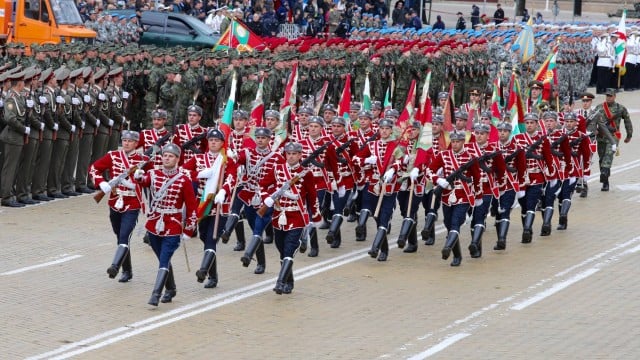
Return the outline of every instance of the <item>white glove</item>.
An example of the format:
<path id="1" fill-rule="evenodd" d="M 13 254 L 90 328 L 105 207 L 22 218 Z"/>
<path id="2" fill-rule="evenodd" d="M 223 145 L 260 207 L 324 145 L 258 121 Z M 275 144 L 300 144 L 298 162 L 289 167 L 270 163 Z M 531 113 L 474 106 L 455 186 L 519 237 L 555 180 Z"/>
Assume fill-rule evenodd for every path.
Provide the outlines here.
<path id="1" fill-rule="evenodd" d="M 191 236 L 188 235 L 183 233 L 181 236 L 181 240 L 182 242 L 186 242 L 191 239 Z"/>
<path id="2" fill-rule="evenodd" d="M 96 127 L 99 127 L 101 123 L 100 120 L 96 119 Z"/>
<path id="3" fill-rule="evenodd" d="M 91 97 L 89 95 L 85 95 L 84 94 L 83 99 L 85 103 L 90 103 L 91 101 Z"/>
<path id="4" fill-rule="evenodd" d="M 409 153 L 408 155 L 407 153 L 405 156 L 404 154 L 403 160 L 403 164 L 405 164 L 405 165 L 409 163 L 410 157 Z"/>
<path id="5" fill-rule="evenodd" d="M 346 188 L 343 184 L 343 186 L 338 187 L 337 192 L 338 193 L 338 197 L 341 198 L 345 196 L 346 194 Z"/>
<path id="6" fill-rule="evenodd" d="M 384 173 L 383 178 L 384 182 L 389 183 L 391 182 L 395 173 L 395 169 L 391 168 L 392 169 L 389 169 Z"/>
<path id="7" fill-rule="evenodd" d="M 292 200 L 298 200 L 299 196 L 298 194 L 294 194 L 292 191 L 288 190 L 286 192 L 285 190 L 282 196 Z"/>
<path id="8" fill-rule="evenodd" d="M 143 177 L 145 173 L 146 172 L 142 169 L 137 169 L 134 173 L 134 179 L 139 180 L 141 180 Z"/>
<path id="9" fill-rule="evenodd" d="M 517 192 L 517 198 L 520 199 L 524 197 L 526 193 L 525 192 L 524 190 L 521 190 Z"/>
<path id="10" fill-rule="evenodd" d="M 207 168 L 202 170 L 198 172 L 197 177 L 199 179 L 207 179 L 212 177 L 213 175 L 213 168 L 211 167 L 212 168 Z"/>
<path id="11" fill-rule="evenodd" d="M 106 101 L 106 95 L 104 93 L 100 93 L 98 96 L 98 99 L 101 101 Z"/>
<path id="12" fill-rule="evenodd" d="M 80 105 L 81 103 L 80 99 L 76 97 L 72 97 L 72 104 L 75 105 Z"/>
<path id="13" fill-rule="evenodd" d="M 102 192 L 104 192 L 106 194 L 110 192 L 111 190 L 111 186 L 107 183 L 109 182 L 104 181 L 102 182 L 101 182 L 99 186 Z"/>
<path id="14" fill-rule="evenodd" d="M 270 208 L 273 207 L 273 206 L 275 202 L 273 198 L 269 197 L 268 197 L 263 201 L 266 206 Z"/>
<path id="15" fill-rule="evenodd" d="M 416 181 L 419 175 L 419 169 L 417 168 L 413 168 L 410 173 L 409 176 L 410 180 L 414 182 Z"/>
<path id="16" fill-rule="evenodd" d="M 481 197 L 479 200 L 478 198 L 475 202 L 475 205 L 473 206 L 478 207 L 482 206 L 483 202 L 483 200 Z"/>
<path id="17" fill-rule="evenodd" d="M 46 97 L 44 96 L 39 96 L 39 100 L 42 105 L 43 103 L 43 105 L 48 103 L 48 101 Z"/>
<path id="18" fill-rule="evenodd" d="M 617 144 L 612 144 L 611 147 L 612 152 L 616 152 L 617 150 Z"/>
<path id="19" fill-rule="evenodd" d="M 33 108 L 34 104 L 34 101 L 31 99 L 27 99 L 26 102 L 27 107 L 29 108 Z"/>
<path id="20" fill-rule="evenodd" d="M 59 104 L 65 104 L 65 99 L 61 96 L 56 96 L 56 103 Z"/>
<path id="21" fill-rule="evenodd" d="M 377 156 L 375 155 L 373 155 L 368 157 L 364 160 L 364 164 L 370 164 L 375 165 L 377 162 Z"/>
<path id="22" fill-rule="evenodd" d="M 41 124 L 40 122 L 40 131 L 44 130 L 45 125 L 43 121 Z"/>
<path id="23" fill-rule="evenodd" d="M 222 189 L 220 189 L 214 198 L 214 203 L 217 204 L 222 204 L 224 201 L 226 197 L 226 190 Z"/>
<path id="24" fill-rule="evenodd" d="M 122 98 L 124 99 L 128 99 L 129 97 L 129 93 L 127 91 L 123 91 L 122 94 Z"/>
<path id="25" fill-rule="evenodd" d="M 84 129 L 86 125 L 86 122 L 85 121 L 81 121 L 81 129 Z"/>
<path id="26" fill-rule="evenodd" d="M 118 99 L 114 94 L 111 99 L 112 103 L 116 103 L 118 100 Z"/>
<path id="27" fill-rule="evenodd" d="M 54 131 L 58 131 L 59 127 L 59 124 L 58 123 L 54 123 L 53 130 Z"/>
<path id="28" fill-rule="evenodd" d="M 436 182 L 438 186 L 439 186 L 444 189 L 449 188 L 450 184 L 449 183 L 446 179 L 442 178 L 438 178 Z"/>
<path id="29" fill-rule="evenodd" d="M 24 130 L 25 135 L 29 136 L 27 135 L 29 135 L 31 130 L 30 127 L 25 127 L 25 132 Z"/>
<path id="30" fill-rule="evenodd" d="M 123 180 L 119 184 L 129 189 L 130 190 L 134 190 L 136 186 L 135 185 L 135 184 L 130 181 L 126 179 L 121 179 Z"/>
<path id="31" fill-rule="evenodd" d="M 338 188 L 336 180 L 333 180 L 331 183 L 330 187 L 331 191 L 336 191 Z"/>
<path id="32" fill-rule="evenodd" d="M 557 183 L 557 179 L 554 179 L 550 181 L 549 184 L 550 187 L 555 187 Z"/>
<path id="33" fill-rule="evenodd" d="M 575 178 L 577 177 L 570 177 L 569 180 L 569 184 L 572 185 L 575 183 L 577 179 Z"/>
<path id="34" fill-rule="evenodd" d="M 3 107 L 4 105 L 3 101 L 4 100 L 0 99 L 0 107 Z"/>
<path id="35" fill-rule="evenodd" d="M 112 127 L 114 125 L 114 121 L 111 119 L 109 119 L 108 124 L 109 127 Z"/>
<path id="36" fill-rule="evenodd" d="M 76 130 L 76 126 L 75 125 L 71 125 L 71 132 L 74 133 L 75 133 Z"/>

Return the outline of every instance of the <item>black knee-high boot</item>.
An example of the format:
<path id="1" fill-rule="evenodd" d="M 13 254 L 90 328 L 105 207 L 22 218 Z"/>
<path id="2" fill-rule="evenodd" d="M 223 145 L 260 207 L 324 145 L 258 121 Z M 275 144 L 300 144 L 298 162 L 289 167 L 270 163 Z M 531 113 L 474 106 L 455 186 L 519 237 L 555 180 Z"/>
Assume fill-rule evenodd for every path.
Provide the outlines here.
<path id="1" fill-rule="evenodd" d="M 377 258 L 380 250 L 380 248 L 385 237 L 387 232 L 386 228 L 382 226 L 379 226 L 370 250 L 368 253 L 372 258 Z"/>
<path id="2" fill-rule="evenodd" d="M 559 224 L 557 228 L 557 230 L 565 230 L 567 229 L 568 221 L 568 213 L 570 209 L 571 205 L 571 200 L 569 199 L 564 199 L 560 207 L 559 220 Z"/>
<path id="3" fill-rule="evenodd" d="M 468 248 L 470 253 L 471 258 L 477 258 L 481 257 L 482 253 L 482 236 L 485 229 L 485 226 L 481 224 L 476 224 L 473 229 L 472 239 L 470 244 Z"/>
<path id="4" fill-rule="evenodd" d="M 367 236 L 366 225 L 367 219 L 368 219 L 370 215 L 370 211 L 367 209 L 361 209 L 356 228 L 355 229 L 356 241 L 365 241 Z"/>
<path id="5" fill-rule="evenodd" d="M 152 294 L 148 302 L 149 305 L 158 306 L 161 294 L 168 276 L 169 270 L 166 268 L 160 268 L 157 273 L 157 276 L 154 287 L 152 291 Z"/>
<path id="6" fill-rule="evenodd" d="M 107 270 L 109 278 L 115 278 L 123 264 L 126 257 L 129 252 L 129 246 L 126 244 L 119 244 L 115 254 L 111 266 Z"/>
<path id="7" fill-rule="evenodd" d="M 425 224 L 423 229 L 421 233 L 422 239 L 425 243 L 425 245 L 433 245 L 435 242 L 435 222 L 437 219 L 437 213 L 429 212 L 425 218 Z"/>
<path id="8" fill-rule="evenodd" d="M 289 277 L 291 270 L 292 272 L 293 259 L 289 257 L 285 257 L 282 263 L 280 271 L 276 284 L 273 290 L 277 294 L 281 294 L 285 291 L 286 283 Z"/>
<path id="9" fill-rule="evenodd" d="M 200 267 L 196 272 L 197 281 L 201 283 L 205 280 L 213 263 L 214 263 L 216 255 L 215 251 L 212 249 L 206 249 L 204 252 L 202 261 Z"/>
<path id="10" fill-rule="evenodd" d="M 235 232 L 237 240 L 237 243 L 233 250 L 236 251 L 242 251 L 245 249 L 245 245 L 246 241 L 244 227 L 244 221 L 241 220 L 236 223 L 235 228 Z"/>
<path id="11" fill-rule="evenodd" d="M 162 304 L 163 303 L 168 303 L 172 302 L 173 297 L 175 297 L 177 293 L 175 281 L 172 266 L 170 265 L 168 270 L 168 274 L 167 279 L 165 285 L 165 290 L 164 294 L 161 299 Z"/>
<path id="12" fill-rule="evenodd" d="M 233 213 L 228 216 L 227 217 L 224 228 L 220 236 L 222 243 L 226 244 L 229 241 L 231 233 L 236 227 L 236 225 L 239 221 L 239 215 Z"/>
<path id="13" fill-rule="evenodd" d="M 407 217 L 403 219 L 397 241 L 398 248 L 402 249 L 404 248 L 410 233 L 415 225 L 415 220 L 409 217 Z"/>

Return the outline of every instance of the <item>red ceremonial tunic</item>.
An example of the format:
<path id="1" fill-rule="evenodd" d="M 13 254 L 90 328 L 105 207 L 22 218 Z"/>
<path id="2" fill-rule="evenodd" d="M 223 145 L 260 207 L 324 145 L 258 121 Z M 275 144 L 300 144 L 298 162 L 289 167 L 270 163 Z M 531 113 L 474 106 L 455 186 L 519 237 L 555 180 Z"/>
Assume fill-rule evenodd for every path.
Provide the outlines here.
<path id="1" fill-rule="evenodd" d="M 442 194 L 442 202 L 450 206 L 467 203 L 473 206 L 475 202 L 476 195 L 480 193 L 479 183 L 480 177 L 479 166 L 475 163 L 463 172 L 462 176 L 473 179 L 471 185 L 460 178 L 456 178 L 450 185 L 451 189 L 443 189 Z M 435 185 L 440 177 L 445 178 L 453 173 L 461 166 L 472 160 L 474 156 L 464 148 L 456 154 L 453 150 L 440 151 L 428 167 L 428 176 Z"/>
<path id="2" fill-rule="evenodd" d="M 149 159 L 147 157 L 134 151 L 128 155 L 122 150 L 110 151 L 91 165 L 89 169 L 89 174 L 97 188 L 105 180 L 103 175 L 106 170 L 112 179 L 117 177 L 124 173 L 128 172 L 132 167 Z M 112 189 L 109 195 L 108 206 L 116 211 L 121 212 L 140 209 L 142 196 L 140 187 L 133 182 L 133 178 L 130 174 L 126 179 L 134 188 L 129 188 L 122 183 Z M 151 168 L 151 163 L 147 163 L 146 169 Z"/>

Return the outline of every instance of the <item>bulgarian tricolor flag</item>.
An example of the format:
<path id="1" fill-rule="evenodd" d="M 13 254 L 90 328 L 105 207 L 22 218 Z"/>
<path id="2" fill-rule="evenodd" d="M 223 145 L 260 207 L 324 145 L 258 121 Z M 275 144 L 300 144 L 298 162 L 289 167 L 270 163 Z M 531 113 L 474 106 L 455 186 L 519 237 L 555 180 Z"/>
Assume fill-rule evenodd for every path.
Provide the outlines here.
<path id="1" fill-rule="evenodd" d="M 512 126 L 512 135 L 523 133 L 525 132 L 524 123 L 525 107 L 522 98 L 520 84 L 515 72 L 513 72 L 511 77 L 510 84 L 509 100 L 507 108 L 510 114 Z"/>
<path id="2" fill-rule="evenodd" d="M 367 71 L 366 75 L 363 92 L 362 97 L 362 109 L 368 111 L 370 111 L 372 106 L 370 88 L 369 74 Z"/>
<path id="3" fill-rule="evenodd" d="M 542 99 L 547 101 L 551 103 L 551 85 L 557 86 L 558 79 L 557 76 L 556 64 L 556 60 L 558 49 L 558 45 L 555 45 L 534 76 L 534 80 L 542 82 L 543 86 Z"/>
<path id="4" fill-rule="evenodd" d="M 259 127 L 265 127 L 264 120 L 264 112 L 263 93 L 263 89 L 264 77 L 261 77 L 255 99 L 252 103 L 252 108 L 251 112 L 250 117 L 252 128 Z"/>
<path id="5" fill-rule="evenodd" d="M 242 52 L 258 50 L 262 50 L 266 47 L 262 40 L 258 35 L 254 34 L 251 30 L 236 19 L 232 19 L 230 24 L 226 31 L 222 34 L 213 50 L 227 50 L 234 47 L 238 52 Z"/>
<path id="6" fill-rule="evenodd" d="M 431 76 L 431 71 L 429 70 L 426 77 L 422 90 L 419 102 L 418 112 L 415 117 L 421 124 L 432 123 L 432 113 L 431 100 L 429 96 L 429 92 Z"/>
<path id="7" fill-rule="evenodd" d="M 350 132 L 351 129 L 351 120 L 349 114 L 350 108 L 351 102 L 350 104 L 351 98 L 351 75 L 347 74 L 345 79 L 345 83 L 338 106 L 338 116 L 343 117 L 347 120 L 347 127 Z"/>
<path id="8" fill-rule="evenodd" d="M 298 63 L 296 62 L 293 66 L 292 71 L 288 79 L 285 91 L 284 100 L 280 108 L 280 124 L 274 129 L 275 139 L 272 145 L 272 150 L 277 152 L 281 144 L 283 144 L 286 139 L 288 134 L 287 121 L 291 112 L 291 107 L 296 103 L 296 99 L 298 75 Z"/>
<path id="9" fill-rule="evenodd" d="M 231 92 L 225 108 L 223 116 L 217 128 L 224 134 L 224 144 L 219 154 L 216 158 L 211 168 L 211 175 L 205 183 L 197 211 L 197 215 L 199 220 L 210 214 L 213 203 L 213 199 L 221 186 L 227 157 L 228 144 L 231 132 L 233 114 L 233 110 L 235 106 L 235 97 L 237 85 L 237 75 L 234 71 L 232 77 Z"/>
<path id="10" fill-rule="evenodd" d="M 414 118 L 415 90 L 416 92 L 416 81 L 417 80 L 413 79 L 410 85 L 409 91 L 406 98 L 405 105 L 397 121 L 396 125 L 404 132 L 405 129 L 411 126 L 411 122 Z"/>
<path id="11" fill-rule="evenodd" d="M 625 26 L 626 18 L 626 9 L 625 9 L 621 18 L 617 31 L 614 33 L 618 38 L 614 45 L 615 55 L 615 66 L 620 69 L 619 72 L 620 76 L 624 75 L 626 71 L 625 65 L 626 61 L 626 53 L 627 55 L 626 46 L 627 41 L 626 30 L 626 24 Z"/>
<path id="12" fill-rule="evenodd" d="M 491 111 L 492 121 L 493 125 L 497 125 L 502 119 L 502 108 L 501 104 L 502 102 L 501 73 L 499 73 L 494 80 L 492 86 L 492 95 L 490 107 Z"/>
<path id="13" fill-rule="evenodd" d="M 447 100 L 444 107 L 443 112 L 444 122 L 443 120 L 442 130 L 439 135 L 438 146 L 441 149 L 446 149 L 450 146 L 450 141 L 449 132 L 454 131 L 454 118 L 455 106 L 453 98 L 454 90 L 454 82 L 451 82 Z"/>
<path id="14" fill-rule="evenodd" d="M 388 110 L 392 108 L 391 99 L 390 101 L 391 96 L 390 92 L 390 88 L 387 88 L 386 92 L 385 93 L 384 103 L 383 106 L 385 111 Z"/>

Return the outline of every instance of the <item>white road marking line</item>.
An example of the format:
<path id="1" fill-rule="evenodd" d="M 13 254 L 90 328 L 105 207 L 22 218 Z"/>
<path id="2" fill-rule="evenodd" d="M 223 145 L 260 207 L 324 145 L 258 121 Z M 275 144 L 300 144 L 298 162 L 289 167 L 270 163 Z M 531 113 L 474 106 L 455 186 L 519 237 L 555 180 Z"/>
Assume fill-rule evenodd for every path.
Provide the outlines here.
<path id="1" fill-rule="evenodd" d="M 1 273 L 0 272 L 0 276 L 12 275 L 32 270 L 45 267 L 62 263 L 76 259 L 81 257 L 84 255 L 72 255 L 52 261 L 40 264 L 30 266 L 21 268 L 14 270 Z"/>
<path id="2" fill-rule="evenodd" d="M 466 333 L 459 333 L 448 337 L 439 343 L 423 352 L 415 355 L 408 358 L 410 360 L 420 360 L 425 359 L 441 351 L 459 341 L 471 335 L 472 334 Z"/>
<path id="3" fill-rule="evenodd" d="M 545 290 L 540 292 L 532 297 L 516 304 L 510 307 L 510 309 L 519 311 L 524 309 L 568 287 L 573 284 L 590 276 L 598 272 L 600 270 L 596 268 L 590 268 L 564 281 L 559 282 L 555 284 L 549 288 Z"/>

